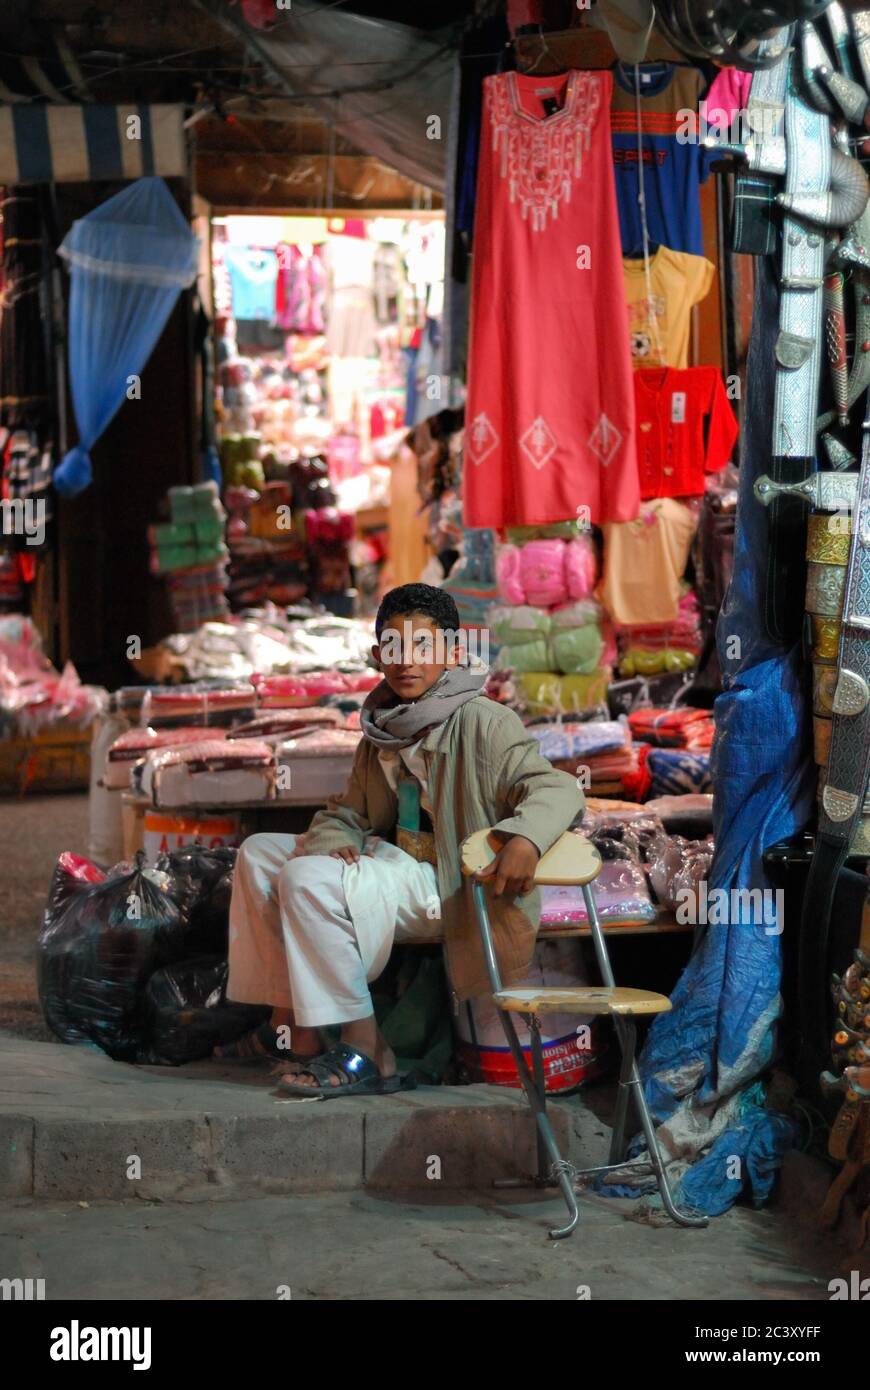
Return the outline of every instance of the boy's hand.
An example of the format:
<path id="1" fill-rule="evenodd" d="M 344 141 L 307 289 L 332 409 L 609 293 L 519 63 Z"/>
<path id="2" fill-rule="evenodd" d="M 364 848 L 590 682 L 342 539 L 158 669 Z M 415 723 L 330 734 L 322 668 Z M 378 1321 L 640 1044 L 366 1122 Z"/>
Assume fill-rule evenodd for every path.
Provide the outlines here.
<path id="1" fill-rule="evenodd" d="M 329 857 L 337 858 L 348 864 L 354 864 L 359 862 L 360 856 L 359 852 L 355 849 L 351 847 L 345 847 L 330 852 Z"/>
<path id="2" fill-rule="evenodd" d="M 540 856 L 538 849 L 531 841 L 521 836 L 512 836 L 498 852 L 490 864 L 474 876 L 481 880 L 493 879 L 493 896 L 526 896 L 533 890 L 535 872 Z"/>

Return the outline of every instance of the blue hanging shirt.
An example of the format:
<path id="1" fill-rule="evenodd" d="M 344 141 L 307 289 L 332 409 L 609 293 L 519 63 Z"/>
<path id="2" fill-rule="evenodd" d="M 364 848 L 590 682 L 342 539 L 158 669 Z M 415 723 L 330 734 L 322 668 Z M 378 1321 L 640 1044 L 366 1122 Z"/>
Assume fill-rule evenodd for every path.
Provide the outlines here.
<path id="1" fill-rule="evenodd" d="M 231 284 L 233 317 L 237 319 L 273 321 L 275 314 L 275 296 L 278 271 L 278 260 L 274 251 L 227 245 L 224 250 L 224 260 L 229 273 Z"/>
<path id="2" fill-rule="evenodd" d="M 700 124 L 691 125 L 691 113 L 697 113 L 706 79 L 697 68 L 660 63 L 639 66 L 641 142 L 649 240 L 653 246 L 662 245 L 674 251 L 704 255 L 699 186 L 708 176 L 716 153 L 704 149 L 700 141 Z M 623 254 L 634 257 L 643 254 L 642 220 L 639 203 L 637 99 L 634 68 L 617 63 L 614 70 L 611 124 L 617 198 Z M 676 138 L 688 130 L 694 138 L 688 140 Z"/>

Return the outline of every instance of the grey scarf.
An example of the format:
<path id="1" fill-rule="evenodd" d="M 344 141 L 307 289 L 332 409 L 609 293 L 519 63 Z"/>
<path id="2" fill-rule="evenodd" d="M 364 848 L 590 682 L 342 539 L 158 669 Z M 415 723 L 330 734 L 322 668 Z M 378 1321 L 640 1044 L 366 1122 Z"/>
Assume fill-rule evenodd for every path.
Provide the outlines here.
<path id="1" fill-rule="evenodd" d="M 380 750 L 396 751 L 413 745 L 430 730 L 444 722 L 467 701 L 480 694 L 489 672 L 485 663 L 476 660 L 468 665 L 449 668 L 419 700 L 406 703 L 396 703 L 396 695 L 384 680 L 372 690 L 364 702 L 361 712 L 361 726 L 364 736 Z"/>

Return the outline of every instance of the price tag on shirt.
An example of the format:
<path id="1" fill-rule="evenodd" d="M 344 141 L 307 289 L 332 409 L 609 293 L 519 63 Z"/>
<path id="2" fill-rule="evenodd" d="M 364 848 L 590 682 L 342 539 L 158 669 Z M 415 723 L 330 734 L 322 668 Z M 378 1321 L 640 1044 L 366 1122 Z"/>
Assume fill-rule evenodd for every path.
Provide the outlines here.
<path id="1" fill-rule="evenodd" d="M 671 402 L 671 422 L 674 424 L 681 424 L 685 423 L 686 417 L 686 392 L 673 392 Z"/>

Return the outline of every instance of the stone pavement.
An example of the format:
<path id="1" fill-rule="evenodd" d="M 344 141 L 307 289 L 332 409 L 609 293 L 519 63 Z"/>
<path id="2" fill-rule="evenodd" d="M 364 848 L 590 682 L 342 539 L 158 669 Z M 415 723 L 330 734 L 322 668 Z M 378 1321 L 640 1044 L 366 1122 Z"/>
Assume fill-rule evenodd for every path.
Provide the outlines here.
<path id="1" fill-rule="evenodd" d="M 387 1098 L 338 1099 L 329 1101 L 280 1099 L 268 1068 L 259 1063 L 227 1064 L 205 1061 L 179 1068 L 137 1067 L 115 1062 L 96 1049 L 32 1042 L 0 1033 L 0 1197 L 31 1196 L 42 1199 L 128 1198 L 134 1189 L 139 1198 L 349 1189 L 365 1185 L 374 1189 L 428 1190 L 435 1180 L 444 1188 L 486 1188 L 498 1177 L 517 1177 L 534 1164 L 534 1128 L 520 1093 L 491 1086 L 430 1087 Z M 605 1160 L 608 1127 L 577 1097 L 553 1106 L 553 1121 L 567 1154 L 588 1166 Z M 432 1158 L 438 1159 L 439 1178 L 431 1178 Z"/>
<path id="2" fill-rule="evenodd" d="M 580 1225 L 571 1238 L 553 1243 L 545 1233 L 557 1205 L 552 1199 L 478 1194 L 385 1194 L 357 1191 L 258 1197 L 237 1201 L 92 1203 L 6 1202 L 0 1209 L 0 1277 L 44 1278 L 46 1300 L 116 1299 L 269 1300 L 290 1296 L 294 1300 L 577 1300 L 579 1293 L 600 1300 L 827 1300 L 829 1280 L 839 1274 L 842 1256 L 820 1246 L 787 1218 L 773 1213 L 735 1209 L 703 1231 L 648 1227 L 626 1217 L 622 1209 L 634 1205 L 584 1197 Z M 813 1323 L 813 1315 L 794 1312 L 788 1319 Z"/>

